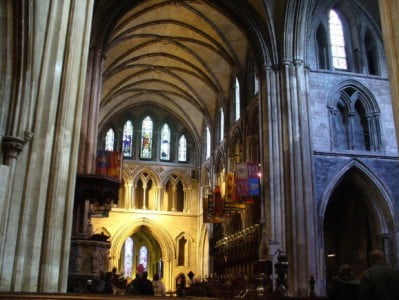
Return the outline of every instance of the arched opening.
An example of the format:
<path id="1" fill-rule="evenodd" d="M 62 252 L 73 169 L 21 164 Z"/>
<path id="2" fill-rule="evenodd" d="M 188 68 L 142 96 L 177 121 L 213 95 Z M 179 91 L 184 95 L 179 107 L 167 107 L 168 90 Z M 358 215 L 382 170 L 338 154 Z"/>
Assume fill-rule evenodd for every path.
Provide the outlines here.
<path id="1" fill-rule="evenodd" d="M 137 185 L 135 191 L 135 207 L 138 209 L 142 209 L 144 204 L 143 200 L 144 198 L 144 194 L 143 183 L 141 179 L 139 179 L 137 183 Z"/>
<path id="2" fill-rule="evenodd" d="M 184 194 L 183 185 L 181 181 L 179 181 L 176 186 L 176 210 L 180 212 L 182 212 L 184 209 Z"/>
<path id="3" fill-rule="evenodd" d="M 332 193 L 329 200 L 324 216 L 324 224 L 323 222 L 327 286 L 343 264 L 349 264 L 352 268 L 356 277 L 359 278 L 364 271 L 370 266 L 369 253 L 375 249 L 381 249 L 386 252 L 387 258 L 391 256 L 390 249 L 386 248 L 383 241 L 385 235 L 384 230 L 390 230 L 381 225 L 381 219 L 384 209 L 381 205 L 382 197 L 380 192 L 372 180 L 356 168 L 352 168 L 344 175 Z"/>
<path id="4" fill-rule="evenodd" d="M 140 270 L 143 270 L 148 272 L 150 279 L 156 272 L 163 278 L 162 269 L 162 253 L 161 248 L 146 226 L 141 226 L 140 230 L 129 237 L 125 241 L 120 252 L 120 259 L 119 272 L 125 275 L 126 278 L 134 278 L 136 273 Z"/>

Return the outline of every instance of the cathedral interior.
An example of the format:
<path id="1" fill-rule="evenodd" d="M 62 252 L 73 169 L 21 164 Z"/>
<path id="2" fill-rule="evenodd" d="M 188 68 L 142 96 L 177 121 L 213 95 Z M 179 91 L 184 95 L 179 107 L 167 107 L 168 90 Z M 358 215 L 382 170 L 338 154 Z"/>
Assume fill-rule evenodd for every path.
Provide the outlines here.
<path id="1" fill-rule="evenodd" d="M 287 287 L 291 295 L 309 296 L 309 279 L 314 278 L 316 295 L 326 295 L 329 283 L 342 264 L 351 264 L 358 278 L 370 265 L 369 253 L 377 248 L 383 250 L 387 261 L 396 267 L 399 263 L 399 157 L 397 140 L 399 109 L 399 32 L 399 5 L 397 1 L 359 0 L 67 0 L 48 1 L 3 0 L 0 4 L 0 145 L 0 292 L 62 293 L 80 291 L 82 283 L 114 268 L 127 279 L 133 278 L 138 268 L 144 267 L 150 277 L 159 272 L 168 292 L 175 291 L 178 276 L 192 272 L 198 282 L 216 277 L 227 279 L 238 275 L 255 276 L 263 272 L 272 282 L 277 278 L 273 268 L 280 254 L 285 252 L 288 262 Z"/>

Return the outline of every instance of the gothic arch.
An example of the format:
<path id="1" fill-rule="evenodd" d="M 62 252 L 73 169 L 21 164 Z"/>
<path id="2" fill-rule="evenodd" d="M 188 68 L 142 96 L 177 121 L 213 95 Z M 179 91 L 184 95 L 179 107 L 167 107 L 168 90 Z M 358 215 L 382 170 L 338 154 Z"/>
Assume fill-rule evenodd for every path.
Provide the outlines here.
<path id="1" fill-rule="evenodd" d="M 382 233 L 386 233 L 389 231 L 396 232 L 399 227 L 399 221 L 396 216 L 393 202 L 387 190 L 383 184 L 374 173 L 358 160 L 354 159 L 345 165 L 330 182 L 321 197 L 319 205 L 319 218 L 323 220 L 327 208 L 328 202 L 334 190 L 339 184 L 343 177 L 351 170 L 357 171 L 357 175 L 364 180 L 373 185 L 376 195 L 377 203 L 370 203 L 372 208 L 376 209 L 376 212 L 378 216 L 378 220 L 379 228 Z"/>
<path id="2" fill-rule="evenodd" d="M 346 80 L 339 83 L 332 88 L 328 94 L 327 107 L 329 111 L 330 134 L 331 140 L 331 148 L 341 150 L 382 151 L 382 143 L 380 119 L 380 110 L 376 100 L 371 92 L 363 85 L 355 80 Z"/>
<path id="3" fill-rule="evenodd" d="M 331 88 L 329 93 L 327 97 L 328 97 L 328 107 L 335 107 L 338 101 L 338 97 L 343 90 L 350 89 L 356 90 L 359 94 L 359 99 L 367 106 L 368 112 L 381 113 L 377 102 L 374 96 L 370 90 L 365 86 L 361 83 L 352 79 L 348 80 L 342 81 L 337 84 Z"/>
<path id="4" fill-rule="evenodd" d="M 137 176 L 133 177 L 133 185 L 137 185 L 137 183 L 140 179 L 144 182 L 145 181 L 149 181 L 147 180 L 152 179 L 155 185 L 158 186 L 159 186 L 160 182 L 160 179 L 157 173 L 152 170 L 148 168 L 140 168 L 142 169 L 137 169 L 136 175 Z M 144 177 L 144 173 L 148 173 L 148 175 Z"/>
<path id="5" fill-rule="evenodd" d="M 129 222 L 121 225 L 120 228 L 114 235 L 111 239 L 111 247 L 110 254 L 111 258 L 116 259 L 120 258 L 120 253 L 124 243 L 127 238 L 135 233 L 139 231 L 142 226 L 146 226 L 149 230 L 154 239 L 158 242 L 162 252 L 162 256 L 164 261 L 170 261 L 176 257 L 176 248 L 173 239 L 168 232 L 162 225 L 162 224 L 150 219 L 146 218 L 135 218 Z"/>
<path id="6" fill-rule="evenodd" d="M 160 182 L 161 186 L 164 187 L 165 187 L 169 180 L 171 180 L 173 184 L 177 184 L 180 181 L 183 185 L 184 188 L 191 188 L 191 182 L 188 177 L 187 174 L 182 173 L 176 170 L 171 170 L 161 175 Z"/>

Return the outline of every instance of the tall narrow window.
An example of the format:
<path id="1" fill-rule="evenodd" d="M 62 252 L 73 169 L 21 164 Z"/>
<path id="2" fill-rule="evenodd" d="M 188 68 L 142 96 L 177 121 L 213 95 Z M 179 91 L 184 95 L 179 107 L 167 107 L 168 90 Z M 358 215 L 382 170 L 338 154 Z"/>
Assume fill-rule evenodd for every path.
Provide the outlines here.
<path id="1" fill-rule="evenodd" d="M 124 251 L 124 277 L 127 278 L 132 277 L 133 257 L 133 242 L 132 238 L 129 237 L 125 242 Z"/>
<path id="2" fill-rule="evenodd" d="M 187 160 L 187 141 L 185 135 L 182 135 L 179 140 L 178 153 L 178 161 L 181 162 L 186 162 Z"/>
<path id="3" fill-rule="evenodd" d="M 130 157 L 132 156 L 132 152 L 133 132 L 133 126 L 131 121 L 129 120 L 125 123 L 123 131 L 123 156 L 126 157 Z"/>
<path id="4" fill-rule="evenodd" d="M 207 160 L 210 156 L 211 148 L 211 139 L 209 127 L 206 127 L 206 158 Z"/>
<path id="5" fill-rule="evenodd" d="M 164 124 L 161 130 L 161 140 L 160 159 L 163 160 L 170 160 L 170 141 L 171 133 L 168 124 Z"/>
<path id="6" fill-rule="evenodd" d="M 331 10 L 329 16 L 330 40 L 332 56 L 333 64 L 333 68 L 345 70 L 347 69 L 347 64 L 344 35 L 342 23 L 337 13 L 333 10 Z"/>
<path id="7" fill-rule="evenodd" d="M 237 77 L 235 80 L 235 120 L 238 121 L 236 120 L 240 119 L 240 87 L 239 82 Z"/>
<path id="8" fill-rule="evenodd" d="M 141 158 L 149 159 L 152 158 L 152 141 L 153 127 L 153 123 L 150 117 L 148 116 L 143 120 L 142 124 L 141 145 Z"/>
<path id="9" fill-rule="evenodd" d="M 144 270 L 147 270 L 148 256 L 148 251 L 146 247 L 144 246 L 142 246 L 139 251 L 139 257 L 138 264 L 141 264 L 144 268 Z"/>
<path id="10" fill-rule="evenodd" d="M 114 151 L 114 144 L 115 134 L 113 129 L 111 127 L 107 132 L 105 140 L 105 150 L 108 151 Z"/>
<path id="11" fill-rule="evenodd" d="M 222 108 L 220 108 L 220 141 L 223 141 L 224 137 L 224 113 Z"/>
<path id="12" fill-rule="evenodd" d="M 255 69 L 254 74 L 254 78 L 253 82 L 254 86 L 254 94 L 258 94 L 259 92 L 260 83 L 259 80 L 259 76 L 257 70 L 258 69 Z"/>
<path id="13" fill-rule="evenodd" d="M 178 240 L 178 266 L 184 266 L 185 264 L 185 249 L 187 241 L 184 236 L 182 238 Z"/>

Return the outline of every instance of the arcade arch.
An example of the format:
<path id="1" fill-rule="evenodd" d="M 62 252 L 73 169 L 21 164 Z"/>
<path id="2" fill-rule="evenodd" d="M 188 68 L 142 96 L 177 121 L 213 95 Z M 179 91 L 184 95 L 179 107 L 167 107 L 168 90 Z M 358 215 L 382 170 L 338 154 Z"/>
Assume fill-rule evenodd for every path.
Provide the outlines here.
<path id="1" fill-rule="evenodd" d="M 323 244 L 327 283 L 336 274 L 339 267 L 343 264 L 351 264 L 357 277 L 370 266 L 369 254 L 372 249 L 384 249 L 387 261 L 391 263 L 397 262 L 398 257 L 396 253 L 397 243 L 395 236 L 398 228 L 397 222 L 394 218 L 394 212 L 392 200 L 385 188 L 371 171 L 358 161 L 354 160 L 347 164 L 339 173 L 327 189 L 320 206 L 321 226 L 320 230 L 323 234 Z"/>

